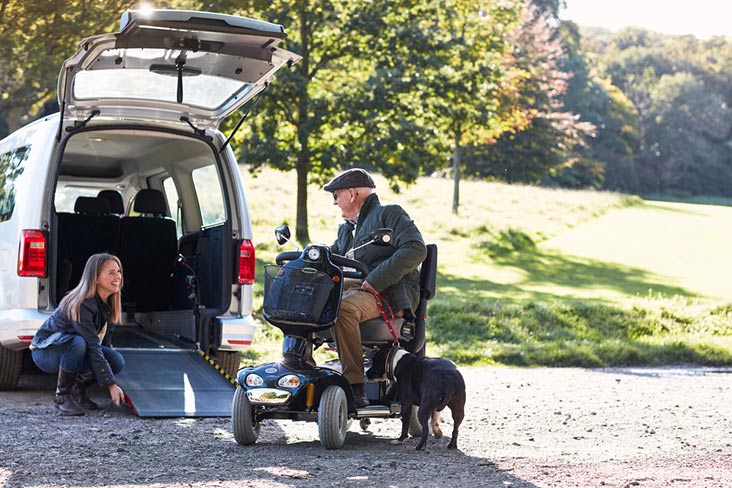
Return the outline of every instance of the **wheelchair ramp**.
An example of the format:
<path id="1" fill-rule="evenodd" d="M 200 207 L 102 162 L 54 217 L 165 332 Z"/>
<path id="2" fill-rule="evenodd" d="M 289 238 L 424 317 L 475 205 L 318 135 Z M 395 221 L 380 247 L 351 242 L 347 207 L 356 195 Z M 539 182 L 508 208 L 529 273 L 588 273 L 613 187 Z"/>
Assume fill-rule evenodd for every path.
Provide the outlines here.
<path id="1" fill-rule="evenodd" d="M 193 350 L 169 349 L 133 349 L 117 348 L 126 360 L 125 368 L 116 376 L 118 384 L 124 391 L 135 412 L 141 417 L 227 417 L 231 415 L 231 406 L 235 385 L 198 353 Z"/>

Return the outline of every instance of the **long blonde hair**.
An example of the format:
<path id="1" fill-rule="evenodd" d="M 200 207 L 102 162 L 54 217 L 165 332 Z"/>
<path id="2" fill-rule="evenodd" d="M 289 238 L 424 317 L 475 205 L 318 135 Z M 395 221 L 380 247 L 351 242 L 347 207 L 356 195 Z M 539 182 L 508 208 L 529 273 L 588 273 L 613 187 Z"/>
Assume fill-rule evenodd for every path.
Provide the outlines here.
<path id="1" fill-rule="evenodd" d="M 85 265 L 79 284 L 73 289 L 61 300 L 60 305 L 63 312 L 73 320 L 78 321 L 82 302 L 86 299 L 93 297 L 97 291 L 96 279 L 100 275 L 105 264 L 110 260 L 115 262 L 122 272 L 122 266 L 120 260 L 116 256 L 105 253 L 99 253 L 89 257 Z M 120 291 L 113 293 L 108 297 L 107 302 L 111 309 L 110 321 L 113 323 L 119 323 L 121 316 L 121 292 L 123 281 L 120 281 Z"/>

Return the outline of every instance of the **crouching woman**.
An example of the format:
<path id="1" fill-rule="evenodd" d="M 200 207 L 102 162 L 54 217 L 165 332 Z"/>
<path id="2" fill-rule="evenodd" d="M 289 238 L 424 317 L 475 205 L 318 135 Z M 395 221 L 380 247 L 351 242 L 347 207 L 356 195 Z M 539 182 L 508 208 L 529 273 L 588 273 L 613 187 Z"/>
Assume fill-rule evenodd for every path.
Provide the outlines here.
<path id="1" fill-rule="evenodd" d="M 33 362 L 43 371 L 49 373 L 59 372 L 54 403 L 61 415 L 83 415 L 85 410 L 99 407 L 87 397 L 86 389 L 96 382 L 107 387 L 114 405 L 120 406 L 124 399 L 124 393 L 116 383 L 114 375 L 124 368 L 124 357 L 111 347 L 111 324 L 120 322 L 121 312 L 122 267 L 118 258 L 110 254 L 94 254 L 87 260 L 80 283 L 63 298 L 55 311 L 42 325 L 36 333 L 31 344 Z"/>

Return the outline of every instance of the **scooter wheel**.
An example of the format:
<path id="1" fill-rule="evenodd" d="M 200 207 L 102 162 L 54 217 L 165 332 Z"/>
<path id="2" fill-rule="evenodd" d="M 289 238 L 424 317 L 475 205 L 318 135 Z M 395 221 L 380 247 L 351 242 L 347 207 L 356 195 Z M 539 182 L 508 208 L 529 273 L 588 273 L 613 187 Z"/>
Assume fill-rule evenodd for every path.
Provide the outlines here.
<path id="1" fill-rule="evenodd" d="M 348 417 L 348 409 L 346 393 L 340 386 L 332 385 L 326 388 L 321 396 L 318 412 L 318 425 L 321 444 L 327 449 L 339 449 L 344 445 L 347 431 Z"/>
<path id="2" fill-rule="evenodd" d="M 420 437 L 422 434 L 422 427 L 419 421 L 418 416 L 418 407 L 413 405 L 409 425 L 408 432 L 411 437 Z"/>
<path id="3" fill-rule="evenodd" d="M 248 399 L 246 392 L 242 387 L 238 386 L 235 391 L 232 403 L 232 428 L 234 437 L 237 443 L 241 445 L 251 445 L 255 443 L 258 438 L 261 426 L 261 423 L 255 420 L 254 409 Z"/>

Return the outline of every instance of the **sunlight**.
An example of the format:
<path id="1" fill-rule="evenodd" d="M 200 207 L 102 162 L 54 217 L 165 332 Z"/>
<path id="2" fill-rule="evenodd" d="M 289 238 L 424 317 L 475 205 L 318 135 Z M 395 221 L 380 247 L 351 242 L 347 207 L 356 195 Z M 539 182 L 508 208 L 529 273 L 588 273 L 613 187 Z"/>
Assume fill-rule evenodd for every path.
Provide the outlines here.
<path id="1" fill-rule="evenodd" d="M 309 471 L 302 470 L 298 470 L 282 466 L 268 466 L 270 467 L 255 468 L 254 471 L 259 471 L 267 473 L 271 475 L 291 479 L 306 479 L 312 476 Z"/>
<path id="2" fill-rule="evenodd" d="M 732 29 L 728 20 L 732 14 L 732 3 L 722 0 L 698 0 L 691 6 L 688 2 L 677 0 L 648 0 L 641 2 L 634 0 L 617 0 L 613 2 L 598 2 L 594 0 L 567 0 L 567 8 L 560 13 L 561 18 L 571 20 L 583 26 L 595 26 L 615 30 L 630 26 L 641 27 L 652 31 L 670 34 L 685 35 L 690 34 L 702 39 L 722 35 L 732 35 Z"/>
<path id="3" fill-rule="evenodd" d="M 9 470 L 4 468 L 0 468 L 0 488 L 5 487 L 8 483 L 12 475 L 12 471 Z"/>

